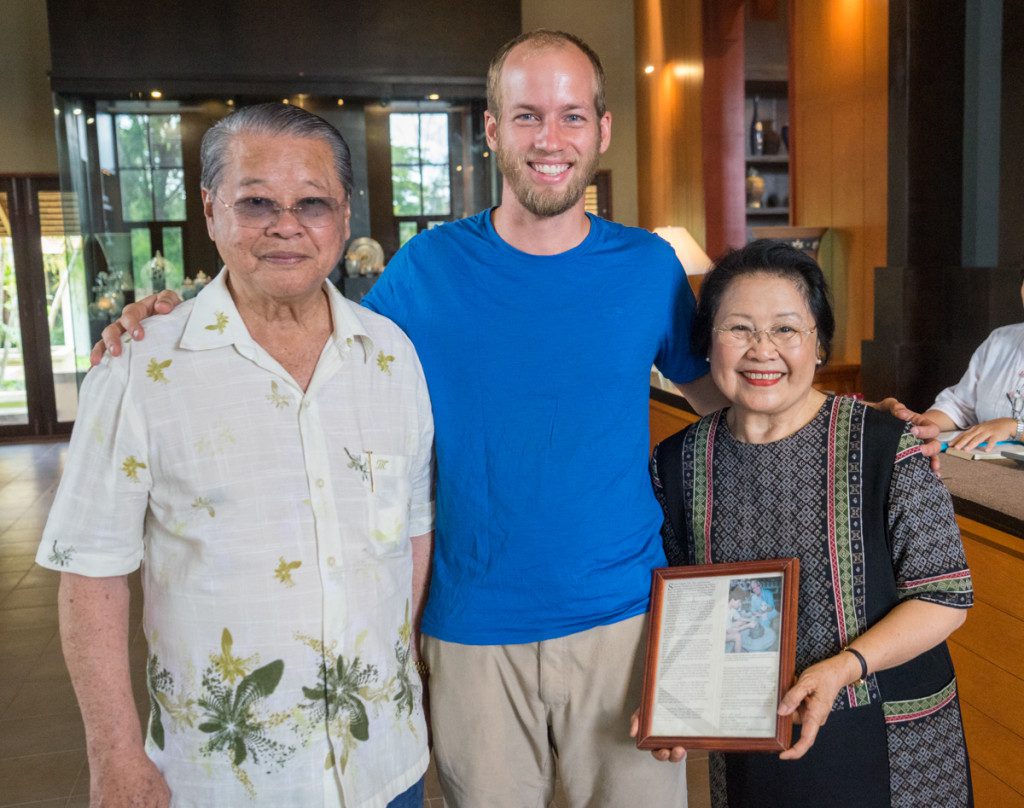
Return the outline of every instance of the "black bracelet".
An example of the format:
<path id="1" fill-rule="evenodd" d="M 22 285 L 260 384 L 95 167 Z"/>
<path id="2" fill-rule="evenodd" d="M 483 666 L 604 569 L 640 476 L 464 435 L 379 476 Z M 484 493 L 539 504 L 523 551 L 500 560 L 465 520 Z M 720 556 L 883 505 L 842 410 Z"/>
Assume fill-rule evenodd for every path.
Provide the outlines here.
<path id="1" fill-rule="evenodd" d="M 860 677 L 855 683 L 858 684 L 863 684 L 868 675 L 868 666 L 865 657 L 857 650 L 848 646 L 842 650 L 854 655 L 860 665 L 861 672 Z"/>

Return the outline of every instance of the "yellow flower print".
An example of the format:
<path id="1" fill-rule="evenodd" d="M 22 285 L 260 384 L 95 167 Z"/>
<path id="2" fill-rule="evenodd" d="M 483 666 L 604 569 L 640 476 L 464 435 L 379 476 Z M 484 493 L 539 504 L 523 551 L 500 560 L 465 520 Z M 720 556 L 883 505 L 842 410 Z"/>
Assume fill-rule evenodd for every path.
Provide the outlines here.
<path id="1" fill-rule="evenodd" d="M 267 400 L 271 401 L 277 409 L 283 409 L 291 403 L 292 397 L 281 392 L 277 381 L 271 381 L 271 392 L 266 396 Z"/>
<path id="2" fill-rule="evenodd" d="M 222 635 L 222 643 L 221 654 L 210 656 L 211 661 L 223 680 L 233 684 L 236 679 L 240 679 L 247 675 L 249 668 L 258 660 L 256 655 L 245 658 L 235 657 L 232 653 L 233 639 L 228 629 L 224 628 Z"/>
<path id="3" fill-rule="evenodd" d="M 406 600 L 404 622 L 399 628 L 399 638 L 402 645 L 404 646 L 408 645 L 411 639 L 411 634 L 410 605 L 409 600 Z"/>
<path id="4" fill-rule="evenodd" d="M 168 383 L 168 380 L 164 374 L 164 370 L 172 364 L 172 360 L 169 359 L 159 363 L 155 358 L 152 358 L 147 367 L 146 374 L 155 382 Z"/>
<path id="5" fill-rule="evenodd" d="M 210 517 L 214 518 L 216 514 L 212 504 L 208 498 L 199 496 L 195 498 L 191 504 L 192 509 L 202 509 L 206 510 Z"/>
<path id="6" fill-rule="evenodd" d="M 279 558 L 279 563 L 274 572 L 275 578 L 287 586 L 291 587 L 295 585 L 292 576 L 292 572 L 300 567 L 303 562 L 299 561 L 287 562 L 283 556 Z"/>
<path id="7" fill-rule="evenodd" d="M 215 323 L 205 326 L 205 330 L 217 331 L 218 333 L 223 334 L 229 320 L 228 316 L 224 313 L 218 310 L 215 315 Z"/>
<path id="8" fill-rule="evenodd" d="M 121 468 L 128 479 L 134 482 L 139 482 L 138 470 L 147 468 L 146 464 L 140 461 L 133 455 L 124 458 Z"/>
<path id="9" fill-rule="evenodd" d="M 382 351 L 380 351 L 377 356 L 377 367 L 384 373 L 391 375 L 391 364 L 396 358 L 392 355 L 387 355 Z"/>

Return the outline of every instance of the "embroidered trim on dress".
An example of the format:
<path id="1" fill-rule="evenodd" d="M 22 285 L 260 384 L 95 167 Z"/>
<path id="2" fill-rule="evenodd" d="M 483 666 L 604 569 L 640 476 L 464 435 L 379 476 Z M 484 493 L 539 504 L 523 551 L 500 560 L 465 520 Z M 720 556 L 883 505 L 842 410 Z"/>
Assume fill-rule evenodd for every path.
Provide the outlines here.
<path id="1" fill-rule="evenodd" d="M 956 681 L 955 676 L 946 686 L 936 693 L 922 698 L 883 703 L 883 711 L 886 724 L 898 723 L 913 720 L 927 716 L 940 710 L 955 699 L 957 694 Z"/>

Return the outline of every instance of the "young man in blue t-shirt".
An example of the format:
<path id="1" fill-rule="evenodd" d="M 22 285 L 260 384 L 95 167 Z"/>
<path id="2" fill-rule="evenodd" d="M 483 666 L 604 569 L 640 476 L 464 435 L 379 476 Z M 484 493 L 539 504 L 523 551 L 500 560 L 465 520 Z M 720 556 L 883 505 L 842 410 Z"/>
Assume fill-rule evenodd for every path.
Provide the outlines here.
<path id="1" fill-rule="evenodd" d="M 649 373 L 653 363 L 678 384 L 699 413 L 719 404 L 704 358 L 691 355 L 689 337 L 694 301 L 683 270 L 668 244 L 647 232 L 586 215 L 582 196 L 610 139 L 611 115 L 605 110 L 603 73 L 597 56 L 575 36 L 543 31 L 518 37 L 500 51 L 489 70 L 486 135 L 504 175 L 501 206 L 420 234 L 396 255 L 363 304 L 394 320 L 413 340 L 426 374 L 435 417 L 437 469 L 437 521 L 431 589 L 422 624 L 424 657 L 429 665 L 434 751 L 447 804 L 455 808 L 547 805 L 556 765 L 571 805 L 618 806 L 634 804 L 640 793 L 651 806 L 686 805 L 685 773 L 636 750 L 626 733 L 631 711 L 639 704 L 642 648 L 652 569 L 665 563 L 659 532 L 662 519 L 647 476 Z"/>

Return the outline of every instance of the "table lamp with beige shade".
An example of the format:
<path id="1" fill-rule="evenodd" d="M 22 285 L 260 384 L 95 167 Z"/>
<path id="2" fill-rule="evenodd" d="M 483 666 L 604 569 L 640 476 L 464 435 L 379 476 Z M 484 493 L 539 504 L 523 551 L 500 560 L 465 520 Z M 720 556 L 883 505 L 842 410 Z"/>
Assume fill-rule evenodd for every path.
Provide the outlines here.
<path id="1" fill-rule="evenodd" d="M 691 287 L 696 295 L 699 289 L 702 276 L 710 270 L 713 263 L 700 245 L 684 227 L 678 226 L 660 226 L 652 231 L 669 243 L 673 248 L 688 277 Z"/>
<path id="2" fill-rule="evenodd" d="M 652 231 L 669 243 L 673 248 L 686 273 L 692 289 L 696 295 L 703 277 L 713 266 L 713 262 L 698 243 L 683 226 L 660 226 Z M 651 374 L 651 387 L 678 395 L 678 391 L 673 383 L 661 375 L 657 369 L 652 367 Z"/>

